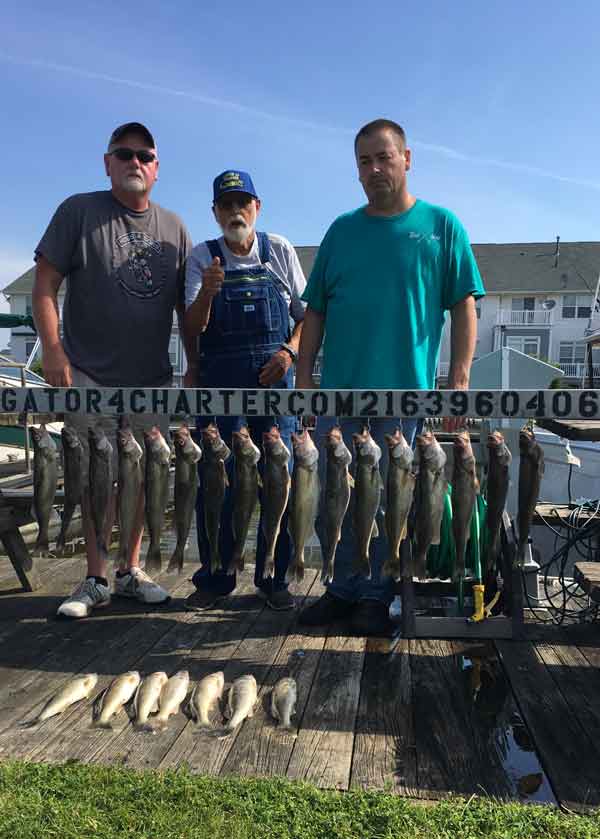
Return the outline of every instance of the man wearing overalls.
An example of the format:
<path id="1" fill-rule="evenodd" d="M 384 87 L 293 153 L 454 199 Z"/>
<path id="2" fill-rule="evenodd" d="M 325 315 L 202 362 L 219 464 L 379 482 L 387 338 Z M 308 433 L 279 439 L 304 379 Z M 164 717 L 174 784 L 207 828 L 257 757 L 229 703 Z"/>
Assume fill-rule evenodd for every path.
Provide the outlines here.
<path id="1" fill-rule="evenodd" d="M 206 388 L 293 388 L 293 366 L 299 345 L 305 306 L 301 299 L 306 283 L 296 252 L 290 243 L 281 236 L 256 232 L 255 227 L 261 204 L 249 174 L 238 170 L 227 170 L 219 175 L 213 182 L 213 213 L 224 234 L 219 239 L 200 243 L 191 252 L 186 267 L 186 310 L 184 328 L 187 346 L 197 339 L 197 356 L 187 375 L 187 385 Z M 204 522 L 202 491 L 202 462 L 199 466 L 200 483 L 196 513 L 201 567 L 192 578 L 197 590 L 186 599 L 186 609 L 207 609 L 232 592 L 236 584 L 235 574 L 226 574 L 233 547 L 232 514 L 233 456 L 226 464 L 229 481 L 222 512 L 219 539 L 223 567 L 216 574 L 210 571 L 209 548 Z M 294 608 L 294 601 L 287 589 L 285 577 L 291 556 L 291 541 L 287 533 L 287 512 L 283 518 L 276 549 L 274 578 L 262 579 L 266 545 L 259 521 L 254 582 L 272 609 L 281 610 Z M 216 421 L 223 439 L 231 450 L 232 432 L 246 424 L 256 446 L 262 449 L 262 434 L 277 424 L 285 446 L 292 452 L 291 433 L 297 428 L 294 417 L 216 417 Z M 199 417 L 198 428 L 207 427 L 208 419 Z"/>

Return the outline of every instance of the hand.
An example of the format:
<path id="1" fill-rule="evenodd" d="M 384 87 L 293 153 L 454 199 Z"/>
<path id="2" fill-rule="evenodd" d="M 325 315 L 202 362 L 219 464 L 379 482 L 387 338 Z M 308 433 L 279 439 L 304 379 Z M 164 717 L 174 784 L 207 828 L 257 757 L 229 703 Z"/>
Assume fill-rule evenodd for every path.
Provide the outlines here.
<path id="1" fill-rule="evenodd" d="M 282 379 L 292 364 L 291 356 L 284 350 L 277 350 L 260 371 L 259 378 L 259 384 L 264 387 L 269 387 Z"/>
<path id="2" fill-rule="evenodd" d="M 224 281 L 225 273 L 221 266 L 219 257 L 214 257 L 211 265 L 202 270 L 202 285 L 201 292 L 210 299 L 214 298 L 221 290 Z"/>
<path id="3" fill-rule="evenodd" d="M 43 349 L 42 354 L 42 366 L 44 377 L 48 384 L 53 387 L 71 387 L 72 383 L 72 372 L 70 363 L 60 343 L 51 348 Z"/>
<path id="4" fill-rule="evenodd" d="M 465 417 L 444 417 L 443 419 L 442 428 L 444 432 L 452 433 L 456 432 L 465 426 Z M 449 377 L 448 384 L 448 390 L 467 390 L 469 385 L 469 381 L 463 378 L 459 380 Z"/>

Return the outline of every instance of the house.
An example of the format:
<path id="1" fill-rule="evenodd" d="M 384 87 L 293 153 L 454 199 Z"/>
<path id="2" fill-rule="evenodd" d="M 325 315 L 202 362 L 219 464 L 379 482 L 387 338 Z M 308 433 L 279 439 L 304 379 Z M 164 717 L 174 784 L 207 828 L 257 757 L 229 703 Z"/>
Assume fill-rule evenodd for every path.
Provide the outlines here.
<path id="1" fill-rule="evenodd" d="M 584 372 L 586 345 L 584 340 L 591 330 L 600 328 L 600 306 L 597 289 L 600 272 L 600 242 L 559 242 L 546 243 L 474 244 L 473 249 L 488 295 L 477 303 L 478 327 L 476 358 L 505 345 L 550 362 L 563 370 L 565 379 L 574 383 L 580 382 Z M 30 314 L 33 267 L 3 290 L 10 304 L 11 314 Z M 14 360 L 25 360 L 33 348 L 35 336 L 32 330 L 18 326 L 11 332 L 11 349 Z M 177 385 L 181 382 L 185 368 L 184 355 L 175 320 L 169 348 Z M 437 375 L 442 382 L 447 375 L 450 357 L 450 331 L 448 320 L 443 337 Z M 306 276 L 310 274 L 318 248 L 314 246 L 298 246 L 296 250 Z M 600 346 L 593 348 L 592 360 L 595 378 L 600 376 Z M 58 305 L 62 309 L 62 294 Z"/>

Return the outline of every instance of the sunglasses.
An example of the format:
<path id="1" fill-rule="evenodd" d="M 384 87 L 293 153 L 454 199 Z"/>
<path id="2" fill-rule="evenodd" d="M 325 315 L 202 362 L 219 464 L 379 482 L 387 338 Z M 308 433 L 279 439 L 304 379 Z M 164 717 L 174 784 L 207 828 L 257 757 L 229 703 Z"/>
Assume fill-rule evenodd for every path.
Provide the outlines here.
<path id="1" fill-rule="evenodd" d="M 156 159 L 156 155 L 152 152 L 143 149 L 137 150 L 125 147 L 121 147 L 107 153 L 110 155 L 114 155 L 120 162 L 130 162 L 135 156 L 141 164 L 148 164 L 154 162 Z"/>

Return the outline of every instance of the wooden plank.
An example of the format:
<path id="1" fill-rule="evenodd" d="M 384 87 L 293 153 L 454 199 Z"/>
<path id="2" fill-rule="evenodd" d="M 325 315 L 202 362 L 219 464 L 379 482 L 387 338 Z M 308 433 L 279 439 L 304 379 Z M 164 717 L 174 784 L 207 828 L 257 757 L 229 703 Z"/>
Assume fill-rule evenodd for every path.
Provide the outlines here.
<path id="1" fill-rule="evenodd" d="M 510 619 L 502 617 L 491 617 L 477 624 L 468 623 L 466 618 L 457 616 L 444 617 L 430 616 L 415 616 L 415 637 L 422 639 L 498 639 L 507 639 L 512 637 L 512 623 Z"/>
<path id="2" fill-rule="evenodd" d="M 600 562 L 579 562 L 574 564 L 574 569 L 573 573 L 574 579 L 579 585 L 589 596 L 595 602 L 600 603 Z"/>
<path id="3" fill-rule="evenodd" d="M 51 695 L 79 670 L 99 673 L 100 677 L 95 696 L 112 680 L 112 666 L 120 673 L 119 664 L 134 655 L 140 655 L 176 624 L 174 611 L 159 614 L 144 613 L 129 620 L 116 617 L 78 622 L 69 641 L 42 663 L 43 670 L 25 673 L 19 684 L 11 689 L 8 700 L 4 702 L 1 713 L 4 730 L 0 736 L 0 753 L 4 757 L 32 757 L 42 750 L 45 760 L 48 741 L 57 739 L 67 751 L 72 738 L 77 738 L 76 748 L 84 747 L 76 732 L 75 720 L 85 720 L 84 729 L 91 723 L 90 703 L 81 703 L 58 717 L 47 721 L 35 730 L 21 729 L 14 725 L 15 720 L 34 718 Z M 180 588 L 187 588 L 187 582 L 181 581 Z M 127 663 L 122 669 L 130 669 Z"/>
<path id="4" fill-rule="evenodd" d="M 319 628 L 309 628 L 304 634 L 290 634 L 285 640 L 261 689 L 257 709 L 252 719 L 247 720 L 237 737 L 222 767 L 221 774 L 261 777 L 285 777 L 300 723 L 302 719 L 326 638 Z M 295 715 L 292 719 L 292 731 L 284 731 L 278 728 L 270 713 L 271 690 L 276 681 L 284 676 L 291 676 L 296 679 L 298 696 Z"/>
<path id="5" fill-rule="evenodd" d="M 348 789 L 350 777 L 354 737 L 354 727 L 359 703 L 360 683 L 364 660 L 366 638 L 335 636 L 327 639 L 321 657 L 298 736 L 295 743 L 287 774 L 290 779 L 306 780 L 322 788 Z"/>
<path id="6" fill-rule="evenodd" d="M 234 647 L 216 649 L 219 660 L 212 659 L 205 673 L 223 668 L 227 687 L 240 676 L 248 673 L 254 675 L 260 689 L 290 629 L 297 619 L 297 611 L 277 612 L 266 609 L 243 640 Z M 158 764 L 161 769 L 178 765 L 184 761 L 192 771 L 204 774 L 218 774 L 245 723 L 227 738 L 221 740 L 205 733 L 198 733 L 194 725 L 189 721 L 171 748 Z M 313 570 L 307 572 L 303 581 L 298 585 L 295 593 L 300 605 L 316 581 L 317 572 Z"/>
<path id="7" fill-rule="evenodd" d="M 469 647 L 465 645 L 458 647 L 446 641 L 416 641 L 410 641 L 418 786 L 421 797 L 436 798 L 454 795 L 488 794 L 503 798 L 513 797 L 513 786 L 502 766 L 500 757 L 476 724 L 465 686 L 466 677 L 458 654 Z"/>
<path id="8" fill-rule="evenodd" d="M 213 609 L 197 613 L 187 622 L 187 629 L 178 628 L 175 639 L 172 632 L 166 636 L 139 661 L 136 669 L 147 674 L 162 669 L 170 676 L 178 670 L 188 669 L 191 683 L 207 673 L 223 668 L 223 658 L 235 650 L 265 609 L 264 601 L 256 596 L 253 581 L 245 576 L 234 593 Z M 132 726 L 126 726 L 118 737 L 113 738 L 89 758 L 89 762 L 113 763 L 139 768 L 152 768 L 158 765 L 189 722 L 182 707 L 179 713 L 170 720 L 166 729 L 155 737 L 135 730 Z"/>
<path id="9" fill-rule="evenodd" d="M 368 639 L 362 679 L 353 753 L 350 786 L 361 788 L 386 788 L 409 797 L 418 797 L 416 745 L 414 733 L 409 641 L 405 639 L 400 640 L 389 650 L 389 643 L 378 639 Z"/>
<path id="10" fill-rule="evenodd" d="M 583 811 L 600 805 L 600 775 L 595 754 L 589 750 L 587 736 L 562 695 L 533 645 L 527 642 L 511 643 L 500 641 L 496 645 L 509 678 L 522 716 L 533 737 L 540 760 L 560 803 L 572 810 Z"/>
<path id="11" fill-rule="evenodd" d="M 587 748 L 596 752 L 597 765 L 600 766 L 600 669 L 596 669 L 577 647 L 569 645 L 552 646 L 545 644 L 536 644 L 537 653 L 548 669 L 557 686 L 571 709 L 571 713 L 576 717 L 587 736 Z"/>

